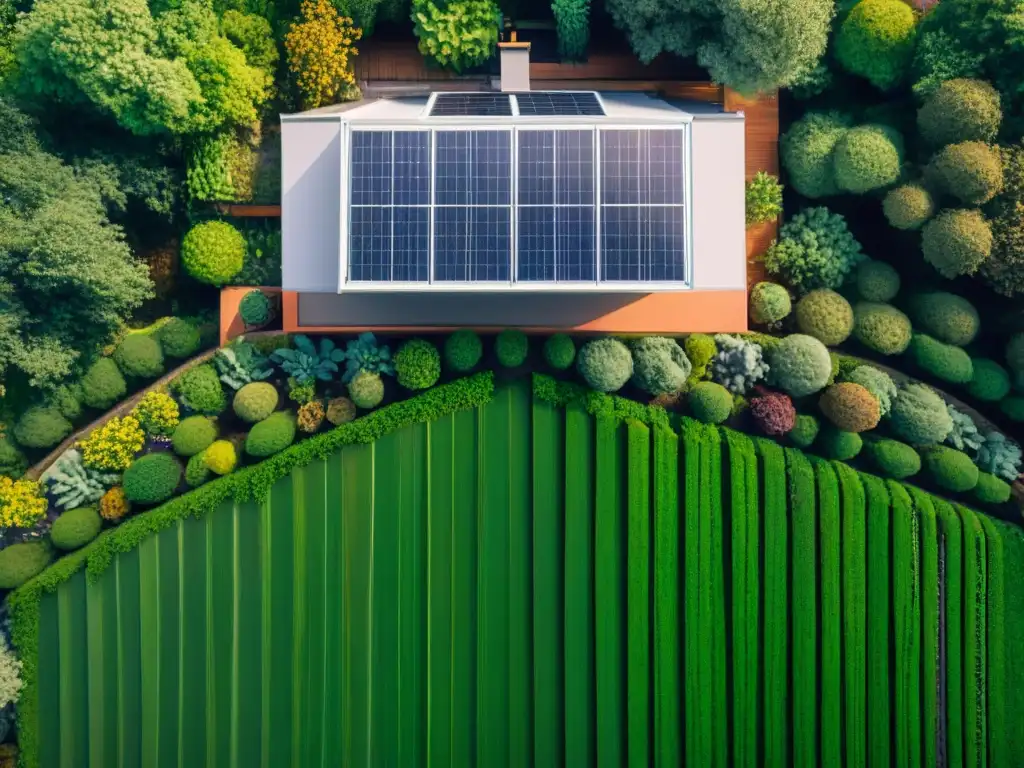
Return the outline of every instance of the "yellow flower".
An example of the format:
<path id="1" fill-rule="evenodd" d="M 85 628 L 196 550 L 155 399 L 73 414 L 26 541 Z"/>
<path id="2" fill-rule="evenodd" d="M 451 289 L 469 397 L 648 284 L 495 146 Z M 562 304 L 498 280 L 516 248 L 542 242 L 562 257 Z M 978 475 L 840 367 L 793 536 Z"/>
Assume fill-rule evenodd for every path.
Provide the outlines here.
<path id="1" fill-rule="evenodd" d="M 285 37 L 289 68 L 294 74 L 306 108 L 315 108 L 336 101 L 346 86 L 356 82 L 349 59 L 357 53 L 351 45 L 363 35 L 349 17 L 341 17 L 330 0 L 305 0 L 301 7 L 301 19 L 291 26 Z"/>
<path id="2" fill-rule="evenodd" d="M 100 501 L 100 516 L 106 520 L 113 522 L 117 522 L 130 512 L 130 505 L 125 496 L 123 489 L 119 485 L 109 489 L 103 496 Z"/>
<path id="3" fill-rule="evenodd" d="M 178 424 L 180 415 L 178 405 L 173 398 L 164 393 L 154 391 L 146 394 L 133 410 L 131 415 L 136 418 L 147 434 L 153 435 L 166 436 L 170 435 Z"/>
<path id="4" fill-rule="evenodd" d="M 40 483 L 29 479 L 14 480 L 5 476 L 0 476 L 0 528 L 20 527 L 29 528 L 44 517 L 49 503 L 42 495 Z"/>
<path id="5" fill-rule="evenodd" d="M 145 436 L 138 419 L 133 416 L 127 416 L 123 418 L 114 418 L 92 432 L 83 440 L 78 443 L 84 465 L 98 470 L 118 472 L 126 470 L 135 456 L 145 445 Z"/>

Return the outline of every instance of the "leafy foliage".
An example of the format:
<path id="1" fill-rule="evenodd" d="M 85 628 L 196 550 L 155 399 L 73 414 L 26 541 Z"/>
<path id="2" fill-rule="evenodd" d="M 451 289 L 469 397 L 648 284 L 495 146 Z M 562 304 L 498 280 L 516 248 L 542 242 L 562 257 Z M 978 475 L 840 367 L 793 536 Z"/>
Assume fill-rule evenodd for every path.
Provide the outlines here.
<path id="1" fill-rule="evenodd" d="M 323 423 L 325 415 L 325 411 L 322 401 L 314 399 L 300 406 L 297 413 L 297 426 L 299 430 L 305 433 L 313 433 L 317 431 Z"/>
<path id="2" fill-rule="evenodd" d="M 33 406 L 26 410 L 19 419 L 14 428 L 13 433 L 16 440 L 22 447 L 43 449 L 58 445 L 72 430 L 72 426 L 56 408 L 43 406 Z"/>
<path id="3" fill-rule="evenodd" d="M 190 357 L 196 353 L 202 344 L 201 336 L 194 323 L 177 317 L 172 317 L 159 329 L 157 337 L 164 354 L 168 357 L 182 359 Z"/>
<path id="4" fill-rule="evenodd" d="M 123 486 L 125 497 L 129 502 L 143 504 L 157 504 L 171 497 L 181 481 L 183 469 L 179 461 L 170 453 L 153 453 L 142 456 L 132 463 L 124 473 Z"/>
<path id="5" fill-rule="evenodd" d="M 950 404 L 947 404 L 947 409 L 952 421 L 952 428 L 944 442 L 958 450 L 970 453 L 976 453 L 983 443 L 985 439 L 981 434 L 972 418 L 967 414 Z"/>
<path id="6" fill-rule="evenodd" d="M 224 131 L 199 137 L 193 145 L 187 160 L 186 179 L 190 198 L 195 201 L 247 201 L 252 199 L 255 174 L 256 155 L 252 147 L 240 139 L 234 131 Z"/>
<path id="7" fill-rule="evenodd" d="M 1003 367 L 993 360 L 985 358 L 972 358 L 973 374 L 968 386 L 968 391 L 973 398 L 985 402 L 997 402 L 1001 400 L 1010 392 L 1011 386 L 1009 374 Z"/>
<path id="8" fill-rule="evenodd" d="M 746 185 L 745 201 L 746 221 L 748 225 L 775 220 L 782 213 L 783 189 L 777 177 L 760 170 Z"/>
<path id="9" fill-rule="evenodd" d="M 856 457 L 863 448 L 863 440 L 859 434 L 840 430 L 830 424 L 824 424 L 819 432 L 815 445 L 820 454 L 827 458 L 839 461 L 847 461 Z"/>
<path id="10" fill-rule="evenodd" d="M 555 333 L 547 339 L 543 347 L 543 356 L 548 365 L 557 370 L 568 370 L 575 360 L 576 352 L 575 344 L 569 335 L 562 333 Z"/>
<path id="11" fill-rule="evenodd" d="M 375 335 L 371 332 L 364 332 L 356 339 L 347 342 L 344 355 L 345 365 L 342 381 L 347 384 L 359 371 L 366 371 L 383 375 L 395 375 L 395 365 L 388 345 L 378 343 Z M 476 337 L 478 350 L 480 337 Z M 469 366 L 475 365 L 476 360 Z M 449 341 L 456 336 L 454 334 Z M 477 360 L 480 358 L 477 352 Z M 446 344 L 446 354 L 448 348 Z"/>
<path id="12" fill-rule="evenodd" d="M 844 297 L 834 291 L 826 289 L 818 289 L 808 293 L 797 303 L 795 311 L 796 322 L 800 332 L 813 337 L 828 346 L 836 346 L 846 340 L 853 331 L 854 317 L 852 307 Z"/>
<path id="13" fill-rule="evenodd" d="M 825 387 L 832 373 L 832 362 L 827 349 L 822 343 L 813 337 L 801 334 L 792 334 L 782 339 L 779 344 L 769 351 L 770 380 L 788 394 L 794 397 L 802 397 L 818 391 Z"/>
<path id="14" fill-rule="evenodd" d="M 756 384 L 769 374 L 769 366 L 764 360 L 761 346 L 753 342 L 727 335 L 722 334 L 714 337 L 717 351 L 710 364 L 711 379 L 735 394 L 745 394 Z"/>
<path id="15" fill-rule="evenodd" d="M 800 295 L 817 288 L 839 288 L 856 265 L 865 258 L 860 244 L 849 231 L 844 218 L 822 206 L 804 210 L 781 227 L 779 240 L 765 253 L 765 264 L 769 272 L 779 275 Z"/>
<path id="16" fill-rule="evenodd" d="M 888 304 L 872 302 L 858 302 L 854 308 L 854 336 L 863 344 L 869 348 L 884 355 L 893 355 L 902 353 L 911 342 L 912 328 L 910 320 L 903 312 Z"/>
<path id="17" fill-rule="evenodd" d="M 916 81 L 912 87 L 916 96 L 926 99 L 945 81 L 956 79 L 968 79 L 978 77 L 982 71 L 983 57 L 968 50 L 944 30 L 940 29 L 927 29 L 918 35 L 911 70 Z"/>
<path id="18" fill-rule="evenodd" d="M 910 6 L 898 0 L 860 0 L 842 22 L 835 40 L 835 56 L 846 71 L 866 78 L 878 88 L 888 91 L 901 83 L 911 62 L 914 49 L 914 13 Z"/>
<path id="19" fill-rule="evenodd" d="M 980 319 L 978 311 L 966 298 L 952 293 L 934 291 L 912 295 L 908 303 L 908 311 L 915 324 L 926 332 L 946 343 L 958 346 L 965 346 L 971 343 L 979 333 Z"/>
<path id="20" fill-rule="evenodd" d="M 918 111 L 917 118 L 918 129 L 925 140 L 936 147 L 963 141 L 993 141 L 1003 120 L 999 95 L 989 83 L 980 80 L 962 79 L 953 79 L 941 83 Z"/>
<path id="21" fill-rule="evenodd" d="M 157 340 L 150 335 L 142 334 L 128 334 L 118 345 L 115 349 L 112 357 L 122 372 L 127 376 L 145 379 L 155 378 L 163 373 L 164 369 L 163 352 Z"/>
<path id="22" fill-rule="evenodd" d="M 181 261 L 187 272 L 194 278 L 202 282 L 217 286 L 223 285 L 242 269 L 245 250 L 245 240 L 240 231 L 229 223 L 222 221 L 206 221 L 197 224 L 191 228 L 182 240 L 181 251 Z"/>
<path id="23" fill-rule="evenodd" d="M 190 457 L 205 450 L 218 438 L 218 429 L 216 423 L 211 419 L 202 415 L 193 415 L 181 421 L 172 436 L 172 443 L 174 452 L 183 457 Z"/>
<path id="24" fill-rule="evenodd" d="M 280 56 L 272 29 L 268 19 L 256 13 L 247 13 L 234 9 L 228 9 L 221 15 L 220 22 L 221 29 L 225 37 L 243 52 L 247 64 L 264 72 L 268 83 L 272 82 Z"/>
<path id="25" fill-rule="evenodd" d="M 1022 455 L 1020 446 L 1006 438 L 1003 434 L 996 432 L 991 432 L 986 434 L 984 442 L 978 450 L 976 461 L 979 468 L 984 471 L 1002 478 L 1010 482 L 1014 482 L 1020 474 Z"/>
<path id="26" fill-rule="evenodd" d="M 483 348 L 481 339 L 476 332 L 468 329 L 461 329 L 449 335 L 445 342 L 443 355 L 445 363 L 451 370 L 458 372 L 466 372 L 473 369 L 479 362 L 482 356 Z"/>
<path id="27" fill-rule="evenodd" d="M 952 419 L 942 398 L 926 385 L 918 383 L 909 383 L 900 387 L 893 403 L 889 418 L 893 431 L 912 445 L 923 445 L 942 443 L 953 429 Z"/>
<path id="28" fill-rule="evenodd" d="M 935 214 L 935 206 L 932 196 L 925 187 L 915 184 L 907 184 L 891 190 L 886 194 L 883 203 L 883 212 L 890 225 L 898 229 L 907 230 L 913 230 L 918 229 Z"/>
<path id="29" fill-rule="evenodd" d="M 412 390 L 419 390 L 426 389 L 434 385 L 440 376 L 441 368 L 440 354 L 435 346 L 431 342 L 420 339 L 414 339 L 404 343 L 396 354 L 394 366 L 398 383 L 405 388 Z"/>
<path id="30" fill-rule="evenodd" d="M 856 284 L 858 293 L 864 300 L 872 302 L 887 302 L 895 298 L 899 291 L 901 282 L 899 274 L 892 266 L 884 262 L 875 260 L 867 260 L 860 263 L 856 271 Z"/>
<path id="31" fill-rule="evenodd" d="M 505 367 L 514 368 L 523 364 L 526 360 L 529 349 L 528 337 L 522 331 L 514 329 L 506 329 L 499 333 L 495 340 L 495 354 L 500 364 Z"/>
<path id="32" fill-rule="evenodd" d="M 891 409 L 892 400 L 897 395 L 897 388 L 891 377 L 883 371 L 870 365 L 859 365 L 847 376 L 847 381 L 861 385 L 878 401 L 880 414 L 883 417 L 888 415 Z"/>
<path id="33" fill-rule="evenodd" d="M 246 384 L 237 391 L 233 399 L 233 409 L 236 415 L 245 422 L 254 423 L 269 417 L 277 408 L 279 401 L 279 394 L 275 386 L 267 382 L 258 381 Z"/>
<path id="34" fill-rule="evenodd" d="M 924 451 L 922 457 L 924 466 L 927 472 L 940 487 L 956 492 L 962 492 L 970 490 L 977 484 L 979 473 L 978 468 L 966 454 L 945 446 L 934 446 Z"/>
<path id="35" fill-rule="evenodd" d="M 833 153 L 833 167 L 836 183 L 839 188 L 848 192 L 859 194 L 886 187 L 896 182 L 900 177 L 903 151 L 902 140 L 898 133 L 888 126 L 864 125 L 848 130 L 837 143 Z M 901 5 L 900 0 L 891 0 Z"/>
<path id="36" fill-rule="evenodd" d="M 131 512 L 131 505 L 125 495 L 123 487 L 119 486 L 115 486 L 107 491 L 100 500 L 100 514 L 103 519 L 112 522 L 118 522 Z"/>
<path id="37" fill-rule="evenodd" d="M 997 292 L 1006 296 L 1016 296 L 1024 292 L 1024 202 L 1017 202 L 1003 209 L 991 220 L 992 246 L 990 257 L 983 261 L 980 270 L 983 279 Z"/>
<path id="38" fill-rule="evenodd" d="M 346 397 L 337 397 L 332 399 L 327 403 L 326 416 L 329 423 L 336 426 L 350 422 L 356 418 L 356 407 L 352 400 Z"/>
<path id="39" fill-rule="evenodd" d="M 667 394 L 681 391 L 685 386 L 691 370 L 691 364 L 685 353 L 676 340 L 665 337 L 649 336 L 634 341 L 631 345 L 633 361 L 633 381 L 640 389 L 653 395 Z"/>
<path id="40" fill-rule="evenodd" d="M 296 420 L 294 415 L 288 411 L 278 411 L 266 419 L 255 424 L 246 437 L 245 450 L 249 455 L 260 458 L 270 456 L 283 450 L 294 442 L 296 430 Z"/>
<path id="41" fill-rule="evenodd" d="M 384 384 L 379 374 L 362 371 L 356 374 L 348 384 L 348 389 L 351 400 L 358 408 L 371 409 L 380 404 L 384 396 Z"/>
<path id="42" fill-rule="evenodd" d="M 249 328 L 256 328 L 265 325 L 273 318 L 273 308 L 269 297 L 262 291 L 254 289 L 245 294 L 239 304 L 239 313 L 244 325 Z"/>
<path id="43" fill-rule="evenodd" d="M 210 364 L 202 364 L 186 371 L 172 381 L 171 387 L 178 395 L 182 403 L 188 408 L 194 412 L 210 415 L 216 415 L 222 412 L 227 406 L 226 397 L 215 369 Z"/>
<path id="44" fill-rule="evenodd" d="M 554 15 L 558 40 L 559 52 L 563 60 L 578 61 L 585 59 L 589 38 L 589 28 L 590 0 L 552 0 L 551 7 Z"/>
<path id="45" fill-rule="evenodd" d="M 357 53 L 354 46 L 363 33 L 353 26 L 352 20 L 341 16 L 328 0 L 303 0 L 300 18 L 288 30 L 285 40 L 289 70 L 294 73 L 303 104 L 308 109 L 315 108 L 337 101 L 343 93 L 356 83 L 349 59 Z"/>
<path id="46" fill-rule="evenodd" d="M 944 381 L 960 384 L 969 383 L 973 375 L 973 366 L 970 356 L 961 348 L 941 342 L 925 334 L 915 333 L 908 349 L 908 354 L 917 366 Z"/>
<path id="47" fill-rule="evenodd" d="M 1001 190 L 1003 183 L 1002 165 L 999 152 L 983 142 L 969 141 L 946 146 L 935 155 L 926 168 L 925 175 L 930 184 L 968 205 L 980 205 L 989 201 Z"/>
<path id="48" fill-rule="evenodd" d="M 0 474 L 16 479 L 22 476 L 29 466 L 28 459 L 20 449 L 11 441 L 4 436 L 0 434 Z"/>
<path id="49" fill-rule="evenodd" d="M 836 146 L 850 128 L 850 118 L 838 112 L 809 112 L 793 124 L 780 140 L 781 160 L 788 174 L 788 183 L 803 196 L 811 198 L 819 198 L 837 194 L 840 190 L 836 183 L 833 168 L 833 158 Z"/>
<path id="50" fill-rule="evenodd" d="M 53 523 L 50 533 L 51 541 L 56 548 L 67 551 L 80 548 L 96 537 L 100 532 L 102 525 L 102 519 L 95 507 L 81 507 L 68 510 Z"/>
<path id="51" fill-rule="evenodd" d="M 725 422 L 729 417 L 731 413 L 733 402 L 732 394 L 722 385 L 708 381 L 702 381 L 695 384 L 689 392 L 687 401 L 691 412 L 696 419 L 704 423 L 716 424 Z"/>
<path id="52" fill-rule="evenodd" d="M 206 467 L 217 475 L 226 475 L 233 471 L 237 464 L 237 453 L 234 444 L 227 440 L 218 440 L 209 446 L 203 453 L 203 460 Z"/>
<path id="53" fill-rule="evenodd" d="M 750 317 L 756 324 L 769 325 L 779 322 L 790 314 L 792 307 L 791 299 L 789 293 L 784 286 L 770 282 L 758 282 L 750 292 Z"/>
<path id="54" fill-rule="evenodd" d="M 269 377 L 273 371 L 269 361 L 250 342 L 237 342 L 229 346 L 219 349 L 212 360 L 221 381 L 233 389 L 238 390 L 252 381 L 262 381 Z"/>
<path id="55" fill-rule="evenodd" d="M 94 362 L 86 372 L 81 382 L 82 390 L 82 400 L 85 405 L 101 410 L 105 410 L 109 408 L 122 398 L 127 393 L 127 384 L 122 373 L 113 360 L 106 357 L 102 357 Z"/>
<path id="56" fill-rule="evenodd" d="M 459 72 L 483 63 L 492 57 L 498 41 L 501 12 L 491 0 L 455 0 L 439 6 L 430 0 L 414 0 L 412 15 L 421 53 L 441 65 Z"/>
<path id="57" fill-rule="evenodd" d="M 922 232 L 922 250 L 925 258 L 942 276 L 951 279 L 964 274 L 973 275 L 989 256 L 992 250 L 993 236 L 989 224 L 979 210 L 946 209 L 942 211 L 924 226 Z"/>
<path id="58" fill-rule="evenodd" d="M 78 447 L 81 451 L 83 463 L 90 468 L 119 473 L 127 468 L 136 454 L 141 451 L 145 443 L 145 435 L 137 419 L 130 416 L 112 418 L 96 429 L 89 433 L 85 439 L 79 441 Z"/>
<path id="59" fill-rule="evenodd" d="M 808 414 L 798 414 L 793 427 L 786 435 L 794 445 L 800 448 L 807 448 L 811 446 L 819 433 L 820 427 L 819 421 L 812 415 Z"/>
<path id="60" fill-rule="evenodd" d="M 577 368 L 580 374 L 590 387 L 600 392 L 615 392 L 622 388 L 633 374 L 634 368 L 633 359 L 627 346 L 617 339 L 609 338 L 590 340 L 580 350 L 576 360 Z"/>
<path id="61" fill-rule="evenodd" d="M 319 349 L 306 335 L 298 334 L 291 338 L 294 349 L 286 348 L 275 350 L 270 357 L 282 370 L 301 384 L 315 380 L 330 381 L 338 370 L 338 363 L 346 359 L 346 352 L 336 348 L 333 341 L 325 337 L 320 338 Z"/>
<path id="62" fill-rule="evenodd" d="M 1012 491 L 1011 486 L 1003 480 L 988 473 L 980 472 L 977 483 L 972 490 L 973 497 L 980 502 L 987 504 L 1001 504 L 1006 502 L 1010 499 Z"/>
<path id="63" fill-rule="evenodd" d="M 114 486 L 121 479 L 117 473 L 105 473 L 100 470 L 84 466 L 81 453 L 73 449 L 64 453 L 55 466 L 46 472 L 43 479 L 48 483 L 47 490 L 55 499 L 58 507 L 69 509 L 84 506 L 98 502 L 108 488 Z"/>
<path id="64" fill-rule="evenodd" d="M 52 559 L 53 553 L 48 543 L 43 540 L 23 543 L 13 544 L 0 551 L 0 589 L 13 589 L 20 586 L 44 570 Z M 0 478 L 0 485 L 2 485 L 4 478 Z"/>
<path id="65" fill-rule="evenodd" d="M 866 452 L 879 472 L 884 476 L 900 480 L 910 477 L 918 473 L 921 468 L 921 457 L 915 449 L 904 443 L 889 439 L 871 440 L 866 445 Z"/>
<path id="66" fill-rule="evenodd" d="M 749 400 L 749 414 L 759 430 L 768 436 L 779 437 L 790 432 L 795 427 L 797 415 L 790 397 L 778 392 L 764 391 Z"/>
<path id="67" fill-rule="evenodd" d="M 148 435 L 157 436 L 168 436 L 173 432 L 179 421 L 179 409 L 175 400 L 165 393 L 156 391 L 147 392 L 133 410 L 131 415 L 135 417 Z"/>

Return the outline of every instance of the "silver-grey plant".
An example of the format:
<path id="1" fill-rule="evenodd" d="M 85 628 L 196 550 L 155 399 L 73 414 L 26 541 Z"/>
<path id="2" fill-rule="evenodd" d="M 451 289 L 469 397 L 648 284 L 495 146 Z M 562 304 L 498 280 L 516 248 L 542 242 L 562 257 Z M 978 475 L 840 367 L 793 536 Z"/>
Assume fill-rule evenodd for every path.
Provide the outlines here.
<path id="1" fill-rule="evenodd" d="M 974 455 L 985 442 L 985 437 L 981 434 L 972 418 L 952 405 L 947 404 L 947 410 L 953 422 L 953 428 L 944 442 L 956 449 Z"/>
<path id="2" fill-rule="evenodd" d="M 769 371 L 769 365 L 763 358 L 763 351 L 761 346 L 751 341 L 724 334 L 715 335 L 715 340 L 718 351 L 710 365 L 711 379 L 735 394 L 745 394 L 766 377 Z"/>
<path id="3" fill-rule="evenodd" d="M 1009 482 L 1015 482 L 1020 474 L 1022 459 L 1022 450 L 1017 444 L 1008 439 L 1002 434 L 994 431 L 986 434 L 984 442 L 978 451 L 976 462 L 981 470 L 997 476 Z"/>
<path id="4" fill-rule="evenodd" d="M 49 483 L 48 491 L 55 496 L 57 506 L 66 509 L 73 509 L 97 502 L 109 488 L 117 484 L 121 476 L 115 473 L 105 473 L 83 466 L 81 455 L 77 449 L 71 449 L 64 454 L 53 467 L 44 474 L 43 479 Z"/>

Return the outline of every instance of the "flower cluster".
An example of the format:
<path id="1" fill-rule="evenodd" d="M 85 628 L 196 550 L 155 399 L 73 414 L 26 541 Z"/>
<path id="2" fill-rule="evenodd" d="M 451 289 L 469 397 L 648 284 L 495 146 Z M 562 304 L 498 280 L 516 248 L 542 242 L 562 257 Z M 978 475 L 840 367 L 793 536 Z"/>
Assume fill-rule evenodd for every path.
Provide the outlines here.
<path id="1" fill-rule="evenodd" d="M 144 433 L 139 421 L 135 416 L 130 415 L 123 418 L 114 418 L 92 432 L 78 444 L 83 456 L 83 463 L 88 467 L 101 470 L 119 472 L 124 471 L 131 463 L 135 455 L 143 448 L 145 441 Z"/>
<path id="2" fill-rule="evenodd" d="M 301 7 L 301 20 L 291 26 L 285 37 L 289 68 L 296 76 L 296 81 L 306 108 L 316 108 L 337 100 L 346 87 L 352 86 L 355 81 L 349 58 L 357 54 L 353 44 L 362 36 L 361 30 L 354 27 L 352 20 L 341 16 L 329 0 L 305 0 Z"/>
<path id="3" fill-rule="evenodd" d="M 5 476 L 0 476 L 0 528 L 18 527 L 23 528 L 29 527 L 44 517 L 48 504 L 47 500 L 41 495 L 41 489 L 38 482 L 26 479 L 14 480 Z"/>
<path id="4" fill-rule="evenodd" d="M 13 651 L 4 640 L 0 638 L 0 709 L 18 700 L 23 684 L 21 677 L 22 666 L 20 661 L 15 655 Z"/>
<path id="5" fill-rule="evenodd" d="M 117 522 L 130 512 L 130 504 L 127 500 L 124 491 L 122 487 L 117 486 L 108 490 L 103 496 L 100 501 L 100 514 L 103 519 L 113 522 Z"/>
<path id="6" fill-rule="evenodd" d="M 175 400 L 167 394 L 153 391 L 146 394 L 132 412 L 132 416 L 136 418 L 146 434 L 153 436 L 169 436 L 178 424 L 180 415 L 179 408 Z"/>

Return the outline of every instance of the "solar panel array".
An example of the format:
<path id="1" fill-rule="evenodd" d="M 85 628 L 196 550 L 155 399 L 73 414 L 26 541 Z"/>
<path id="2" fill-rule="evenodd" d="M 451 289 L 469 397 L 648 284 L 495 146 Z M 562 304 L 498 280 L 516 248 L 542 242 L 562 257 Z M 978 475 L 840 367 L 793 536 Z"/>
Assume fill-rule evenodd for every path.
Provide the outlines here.
<path id="1" fill-rule="evenodd" d="M 595 92 L 538 91 L 511 94 L 486 92 L 482 93 L 436 93 L 430 112 L 430 117 L 485 117 L 513 115 L 513 97 L 520 116 L 603 116 L 605 112 Z"/>
<path id="2" fill-rule="evenodd" d="M 507 94 L 501 93 L 440 93 L 435 95 L 430 116 L 435 117 L 500 116 L 509 116 L 513 114 L 510 100 Z"/>
<path id="3" fill-rule="evenodd" d="M 605 114 L 596 94 L 592 92 L 524 92 L 515 94 L 519 115 L 524 116 L 601 116 Z"/>
<path id="4" fill-rule="evenodd" d="M 352 132 L 348 280 L 382 282 L 527 282 L 595 283 L 677 282 L 685 280 L 684 171 L 684 135 L 680 129 L 604 129 L 526 130 L 479 130 L 359 131 Z"/>

